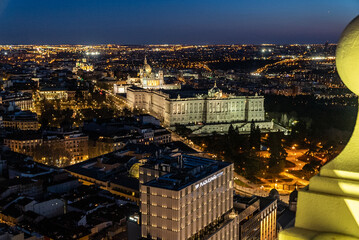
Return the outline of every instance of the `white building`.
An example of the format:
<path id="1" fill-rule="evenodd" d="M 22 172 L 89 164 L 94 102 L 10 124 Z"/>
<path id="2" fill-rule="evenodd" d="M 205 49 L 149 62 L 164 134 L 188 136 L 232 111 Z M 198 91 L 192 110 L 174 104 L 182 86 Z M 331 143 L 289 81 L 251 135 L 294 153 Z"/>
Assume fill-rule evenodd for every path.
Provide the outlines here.
<path id="1" fill-rule="evenodd" d="M 157 88 L 162 88 L 164 85 L 164 80 L 163 71 L 161 70 L 157 72 L 153 72 L 151 66 L 147 63 L 147 59 L 145 56 L 144 65 L 141 69 L 140 67 L 139 77 L 140 76 L 141 87 L 146 89 L 147 88 L 152 88 L 150 89 Z"/>
<path id="2" fill-rule="evenodd" d="M 249 132 L 252 120 L 263 132 L 278 131 L 286 131 L 284 128 L 271 122 L 265 120 L 264 96 L 237 96 L 230 94 L 225 94 L 216 85 L 207 92 L 196 90 L 165 90 L 155 91 L 147 89 L 133 87 L 128 89 L 127 94 L 127 100 L 129 105 L 133 108 L 143 109 L 158 118 L 166 126 L 172 128 L 178 124 L 184 125 L 193 130 L 193 134 L 209 134 L 214 132 L 223 133 L 227 132 L 230 125 L 231 124 L 243 132 Z"/>
<path id="3" fill-rule="evenodd" d="M 58 99 L 63 100 L 67 100 L 68 98 L 68 94 L 66 89 L 62 88 L 42 88 L 41 90 L 40 88 L 39 94 L 42 99 L 53 100 Z"/>
<path id="4" fill-rule="evenodd" d="M 162 70 L 157 71 L 153 71 L 152 67 L 148 64 L 146 56 L 144 60 L 144 64 L 139 70 L 138 77 L 132 77 L 128 76 L 128 78 L 126 82 L 126 84 L 114 84 L 114 92 L 115 94 L 119 94 L 126 93 L 128 88 L 132 86 L 135 86 L 140 87 L 144 89 L 180 89 L 182 85 L 172 84 L 165 84 L 164 79 L 164 74 Z"/>

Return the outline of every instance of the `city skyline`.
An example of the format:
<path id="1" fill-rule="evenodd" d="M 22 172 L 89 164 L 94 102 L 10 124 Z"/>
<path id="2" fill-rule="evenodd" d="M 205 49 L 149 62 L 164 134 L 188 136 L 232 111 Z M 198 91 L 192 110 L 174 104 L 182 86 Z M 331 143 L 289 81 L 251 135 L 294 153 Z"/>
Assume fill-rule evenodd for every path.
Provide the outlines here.
<path id="1" fill-rule="evenodd" d="M 283 44 L 290 43 L 309 44 L 329 42 L 336 42 L 347 22 L 355 16 L 359 7 L 359 3 L 353 0 L 344 1 L 339 4 L 335 1 L 311 1 L 307 0 L 299 2 L 273 1 L 226 1 L 219 5 L 214 1 L 181 1 L 109 1 L 60 1 L 44 2 L 39 0 L 30 2 L 22 0 L 18 1 L 5 0 L 0 3 L 0 44 L 250 44 L 259 44 L 266 43 Z"/>
<path id="2" fill-rule="evenodd" d="M 344 148 L 354 128 L 358 103 L 357 96 L 348 89 L 338 75 L 336 64 L 341 44 L 320 44 L 206 45 L 61 45 L 0 45 L 0 177 L 2 181 L 0 199 L 0 238 L 25 240 L 30 235 L 35 239 L 160 239 L 207 239 L 216 240 L 259 239 L 273 240 L 290 232 L 296 221 L 297 202 L 303 201 L 303 193 L 313 177 L 328 166 Z"/>
<path id="3" fill-rule="evenodd" d="M 299 1 L 277 0 L 176 1 L 172 0 L 72 0 L 52 1 L 0 0 L 0 239 L 19 240 L 69 239 L 188 240 L 276 240 L 359 239 L 359 168 L 357 157 L 359 149 L 358 85 L 359 63 L 359 0 L 305 0 Z"/>

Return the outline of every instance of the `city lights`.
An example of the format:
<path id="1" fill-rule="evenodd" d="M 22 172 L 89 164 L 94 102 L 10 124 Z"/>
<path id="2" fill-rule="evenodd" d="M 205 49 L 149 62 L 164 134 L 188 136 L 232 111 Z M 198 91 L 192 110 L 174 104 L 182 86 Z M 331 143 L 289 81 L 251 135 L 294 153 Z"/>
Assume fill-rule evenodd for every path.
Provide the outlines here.
<path id="1" fill-rule="evenodd" d="M 0 2 L 0 239 L 77 239 L 182 240 L 217 239 L 230 240 L 247 239 L 270 240 L 359 239 L 359 165 L 357 159 L 359 132 L 357 115 L 359 87 L 357 79 L 359 74 L 359 17 L 353 20 L 340 36 L 341 29 L 358 7 L 350 3 L 344 8 L 327 0 L 315 5 L 309 0 L 301 2 L 279 0 L 276 4 L 265 1 L 196 2 L 182 1 L 86 1 L 32 1 Z"/>

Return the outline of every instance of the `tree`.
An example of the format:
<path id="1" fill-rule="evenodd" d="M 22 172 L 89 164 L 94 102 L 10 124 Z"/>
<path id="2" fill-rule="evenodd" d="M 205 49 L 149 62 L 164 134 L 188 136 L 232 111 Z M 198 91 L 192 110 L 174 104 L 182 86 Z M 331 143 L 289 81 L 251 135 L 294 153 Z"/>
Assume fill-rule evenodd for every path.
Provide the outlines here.
<path id="1" fill-rule="evenodd" d="M 44 144 L 36 146 L 33 151 L 33 157 L 35 161 L 48 165 L 53 166 L 61 167 L 70 165 L 72 157 L 70 153 L 66 150 L 64 145 L 59 143 L 51 146 L 47 144 Z"/>
<path id="2" fill-rule="evenodd" d="M 123 117 L 124 116 L 132 116 L 132 113 L 130 109 L 126 107 L 125 106 L 122 110 Z"/>
<path id="3" fill-rule="evenodd" d="M 284 170 L 287 153 L 285 150 L 281 139 L 283 134 L 279 132 L 276 133 L 271 133 L 269 136 L 268 142 L 270 150 L 269 149 L 270 156 L 268 166 L 269 164 L 269 168 L 272 173 L 278 173 Z"/>
<path id="4" fill-rule="evenodd" d="M 318 172 L 321 165 L 321 162 L 316 160 L 311 160 L 310 163 L 305 164 L 302 169 L 304 174 L 307 180 L 308 179 L 312 177 L 312 176 Z"/>
<path id="5" fill-rule="evenodd" d="M 305 154 L 310 156 L 314 156 L 316 152 L 317 153 L 319 150 L 319 148 L 314 140 L 310 140 L 307 142 L 307 146 L 308 150 Z"/>
<path id="6" fill-rule="evenodd" d="M 248 136 L 244 134 L 239 134 L 239 131 L 240 133 L 238 126 L 236 129 L 237 136 L 236 134 L 237 138 L 236 141 L 238 142 L 240 151 L 243 152 L 248 153 L 250 150 L 251 149 L 250 146 L 248 139 Z"/>
<path id="7" fill-rule="evenodd" d="M 41 128 L 42 130 L 47 129 L 48 125 L 49 127 L 49 122 L 47 118 L 41 117 L 39 121 L 40 125 L 41 123 Z"/>
<path id="8" fill-rule="evenodd" d="M 239 136 L 238 132 L 234 129 L 233 125 L 231 124 L 228 130 L 227 141 L 226 147 L 227 146 L 226 152 L 228 152 L 236 154 L 237 151 L 238 153 L 239 143 Z"/>
<path id="9" fill-rule="evenodd" d="M 246 178 L 247 177 L 249 179 L 255 179 L 254 175 L 255 176 L 260 172 L 261 168 L 261 160 L 257 155 L 252 153 L 251 152 L 250 156 L 245 156 L 244 159 L 245 159 L 243 162 L 244 172 L 243 172 Z"/>
<path id="10" fill-rule="evenodd" d="M 60 125 L 60 127 L 64 129 L 64 130 L 68 130 L 72 128 L 74 121 L 73 117 L 72 117 L 74 113 L 72 109 L 67 108 L 66 110 L 62 111 L 62 115 Z"/>
<path id="11" fill-rule="evenodd" d="M 249 138 L 249 142 L 251 150 L 253 148 L 257 150 L 261 149 L 260 148 L 261 140 L 261 132 L 259 128 L 259 126 L 255 127 L 255 124 L 253 120 L 252 121 L 251 126 L 251 130 Z"/>
<path id="12" fill-rule="evenodd" d="M 75 98 L 76 102 L 77 102 L 79 103 L 84 101 L 84 96 L 81 90 L 77 88 L 75 94 Z"/>
<path id="13" fill-rule="evenodd" d="M 228 138 L 231 139 L 237 134 L 232 124 L 229 126 L 228 133 Z"/>
<path id="14" fill-rule="evenodd" d="M 89 144 L 89 158 L 91 158 L 98 157 L 98 156 L 106 154 L 110 152 L 114 151 L 113 143 L 109 142 L 97 141 L 91 141 Z"/>
<path id="15" fill-rule="evenodd" d="M 61 109 L 61 100 L 56 96 L 53 102 L 54 105 L 56 110 L 60 111 Z"/>
<path id="16" fill-rule="evenodd" d="M 291 129 L 291 135 L 290 137 L 292 142 L 303 146 L 304 140 L 308 135 L 307 127 L 305 122 L 303 121 L 298 121 L 291 124 L 292 128 Z"/>
<path id="17" fill-rule="evenodd" d="M 175 126 L 175 130 L 180 136 L 187 137 L 192 133 L 192 130 L 183 125 L 179 124 L 176 124 Z"/>

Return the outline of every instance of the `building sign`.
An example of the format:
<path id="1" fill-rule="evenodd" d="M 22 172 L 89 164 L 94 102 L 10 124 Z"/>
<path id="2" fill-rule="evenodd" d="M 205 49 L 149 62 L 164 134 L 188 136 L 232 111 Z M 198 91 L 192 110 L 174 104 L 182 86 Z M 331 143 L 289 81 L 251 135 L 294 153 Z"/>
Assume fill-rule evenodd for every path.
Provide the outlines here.
<path id="1" fill-rule="evenodd" d="M 223 175 L 223 171 L 221 172 L 216 174 L 210 177 L 199 183 L 195 185 L 195 189 L 199 189 L 198 188 L 203 186 L 209 183 L 214 180 Z"/>

